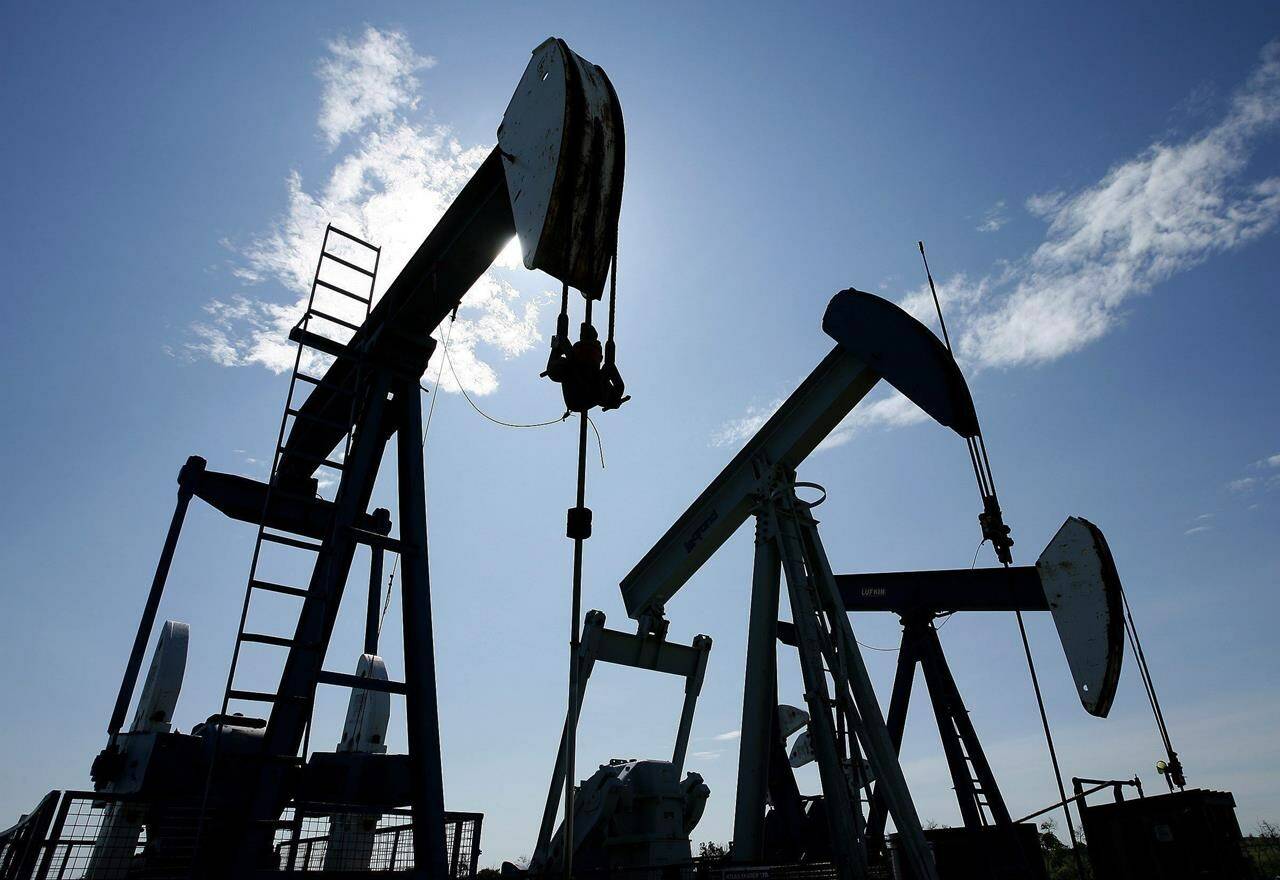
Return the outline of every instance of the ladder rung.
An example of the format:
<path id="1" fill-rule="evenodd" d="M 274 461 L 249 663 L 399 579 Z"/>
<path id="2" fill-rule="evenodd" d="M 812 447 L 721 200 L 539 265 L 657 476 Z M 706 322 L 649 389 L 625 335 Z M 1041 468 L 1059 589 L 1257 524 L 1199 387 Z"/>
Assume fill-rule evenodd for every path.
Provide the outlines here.
<path id="1" fill-rule="evenodd" d="M 262 539 L 271 542 L 306 550 L 318 551 L 323 547 L 322 543 L 293 538 L 288 536 L 265 531 L 262 532 Z"/>
<path id="2" fill-rule="evenodd" d="M 295 326 L 290 331 L 289 336 L 290 340 L 337 358 L 347 358 L 355 360 L 357 356 L 350 351 L 347 346 L 342 343 L 304 329 L 299 326 Z"/>
<path id="3" fill-rule="evenodd" d="M 406 685 L 402 682 L 362 677 L 344 673 L 322 670 L 317 676 L 317 683 L 403 695 L 406 691 Z"/>
<path id="4" fill-rule="evenodd" d="M 274 693 L 231 689 L 227 695 L 229 699 L 233 699 L 260 702 L 274 702 L 278 699 L 278 695 Z"/>
<path id="5" fill-rule="evenodd" d="M 308 594 L 308 590 L 300 588 L 255 579 L 250 581 L 250 588 L 305 598 Z"/>
<path id="6" fill-rule="evenodd" d="M 354 393 L 351 389 L 333 383 L 320 378 L 299 372 L 295 373 L 296 378 L 320 388 L 324 388 L 334 392 L 350 396 Z"/>
<path id="7" fill-rule="evenodd" d="M 359 325 L 350 322 L 325 313 L 313 307 L 309 310 L 308 315 L 322 319 L 339 325 L 354 331 L 358 331 L 360 329 Z"/>
<path id="8" fill-rule="evenodd" d="M 246 632 L 242 632 L 240 636 L 240 641 L 271 645 L 281 647 L 293 647 L 295 643 L 293 639 L 289 638 L 265 634 Z"/>
<path id="9" fill-rule="evenodd" d="M 380 247 L 372 244 L 352 234 L 330 224 L 329 229 L 348 239 L 366 247 L 376 252 L 380 252 Z"/>
<path id="10" fill-rule="evenodd" d="M 403 553 L 404 545 L 401 540 L 356 527 L 352 525 L 351 530 L 357 541 L 366 545 L 397 553 Z"/>
<path id="11" fill-rule="evenodd" d="M 370 299 L 360 296 L 321 279 L 317 278 L 315 283 L 318 285 L 366 305 L 370 304 Z"/>
<path id="12" fill-rule="evenodd" d="M 306 413 L 294 408 L 286 408 L 287 414 L 296 418 L 316 423 L 344 431 L 345 433 L 351 426 L 340 422 Z"/>
<path id="13" fill-rule="evenodd" d="M 374 272 L 328 252 L 324 252 L 322 256 L 332 260 L 346 267 L 363 274 L 371 278 L 374 277 Z"/>
<path id="14" fill-rule="evenodd" d="M 331 460 L 322 456 L 316 456 L 306 453 L 295 451 L 289 451 L 283 445 L 277 450 L 282 454 L 294 457 L 308 462 L 338 470 L 342 470 L 344 466 L 342 463 Z"/>

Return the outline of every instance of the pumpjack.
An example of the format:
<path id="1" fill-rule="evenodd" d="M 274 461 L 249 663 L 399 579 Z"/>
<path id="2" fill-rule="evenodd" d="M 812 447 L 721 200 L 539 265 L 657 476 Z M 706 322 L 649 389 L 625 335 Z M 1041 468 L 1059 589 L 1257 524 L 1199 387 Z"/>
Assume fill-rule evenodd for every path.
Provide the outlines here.
<path id="1" fill-rule="evenodd" d="M 419 381 L 436 346 L 432 335 L 513 236 L 519 238 L 526 267 L 546 272 L 591 300 L 600 299 L 616 246 L 624 161 L 623 121 L 619 101 L 605 72 L 553 38 L 536 48 L 503 118 L 496 145 L 379 300 L 374 297 L 381 249 L 348 232 L 328 227 L 307 309 L 289 336 L 298 349 L 270 476 L 266 482 L 211 470 L 196 456 L 180 472 L 178 501 L 108 728 L 109 743 L 93 764 L 96 789 L 148 804 L 117 820 L 147 823 L 150 865 L 186 866 L 202 877 L 243 876 L 280 865 L 274 838 L 286 809 L 312 803 L 341 804 L 346 811 L 331 818 L 326 863 L 368 862 L 367 814 L 408 805 L 411 811 L 412 865 L 418 876 L 451 877 L 445 821 L 433 644 Z M 122 730 L 189 504 L 194 497 L 257 528 L 257 540 L 221 710 L 187 735 L 150 723 Z M 586 346 L 567 345 L 567 314 L 562 314 L 553 363 L 571 409 L 618 404 L 623 394 L 611 337 L 605 358 L 588 320 L 582 327 Z M 364 653 L 354 675 L 322 667 L 358 547 L 370 549 L 372 571 Z M 400 555 L 405 681 L 389 681 L 377 650 L 379 573 L 384 552 Z M 353 689 L 347 727 L 338 750 L 301 757 L 319 685 Z M 237 662 L 248 645 L 268 645 L 285 653 L 276 689 L 249 690 L 237 680 Z M 252 631 L 249 624 L 252 603 L 267 593 L 294 598 L 300 606 L 292 635 Z M 396 440 L 398 524 L 387 510 L 367 511 L 380 464 L 391 438 Z M 308 558 L 311 576 L 306 584 L 278 584 L 263 575 L 269 554 L 282 550 Z M 408 754 L 388 756 L 382 743 L 389 695 L 404 696 Z M 169 628 L 154 668 L 170 669 L 177 630 Z M 318 473 L 338 475 L 333 500 L 318 495 Z M 269 707 L 265 719 L 233 710 L 254 704 Z M 335 272 L 364 285 L 335 282 Z"/>

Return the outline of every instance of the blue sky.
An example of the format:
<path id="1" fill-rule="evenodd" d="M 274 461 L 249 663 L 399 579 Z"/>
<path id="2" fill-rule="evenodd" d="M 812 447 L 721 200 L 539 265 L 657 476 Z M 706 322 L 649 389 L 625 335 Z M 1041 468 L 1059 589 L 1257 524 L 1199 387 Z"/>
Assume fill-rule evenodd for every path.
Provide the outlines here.
<path id="1" fill-rule="evenodd" d="M 852 284 L 919 308 L 922 278 L 914 241 L 925 238 L 978 405 L 1020 562 L 1030 562 L 1068 514 L 1087 516 L 1109 535 L 1191 784 L 1235 791 L 1243 826 L 1280 816 L 1277 727 L 1280 429 L 1276 222 L 1280 213 L 1280 16 L 1271 5 L 988 4 L 979 15 L 950 4 L 871 7 L 485 5 L 384 3 L 363 12 L 336 3 L 223 8 L 29 6 L 12 11 L 0 54 L 7 294 L 0 302 L 0 404 L 10 416 L 0 449 L 9 465 L 0 513 L 6 720 L 0 730 L 0 825 L 54 787 L 86 787 L 186 456 L 203 454 L 214 468 L 262 476 L 286 387 L 279 346 L 328 219 L 385 244 L 388 269 L 406 257 L 485 151 L 532 48 L 553 33 L 609 72 L 626 112 L 628 155 L 620 250 L 619 359 L 634 401 L 598 419 L 608 468 L 589 474 L 597 532 L 588 545 L 586 603 L 627 628 L 616 583 L 829 346 L 818 325 L 829 296 Z M 507 262 L 480 283 L 460 312 L 429 435 L 427 460 L 447 804 L 485 812 L 485 864 L 530 852 L 562 715 L 570 551 L 562 521 L 572 496 L 574 435 L 568 426 L 516 432 L 482 421 L 456 392 L 459 380 L 497 417 L 536 422 L 560 414 L 557 389 L 537 377 L 554 323 L 553 281 Z M 881 391 L 801 471 L 830 490 L 821 528 L 835 567 L 856 571 L 968 566 L 977 543 L 976 502 L 960 442 Z M 716 639 L 688 762 L 713 789 L 697 839 L 729 839 L 751 550 L 745 529 L 671 603 L 672 637 Z M 941 638 L 1013 811 L 1031 812 L 1054 794 L 1013 621 L 995 614 L 949 621 Z M 192 623 L 191 659 L 176 722 L 183 731 L 217 709 L 251 549 L 253 530 L 193 507 L 161 615 Z M 1079 707 L 1050 621 L 1029 622 L 1067 774 L 1142 777 L 1153 791 L 1158 744 L 1137 676 L 1127 669 L 1110 719 L 1090 719 Z M 677 682 L 605 668 L 589 687 L 580 764 L 668 754 L 681 698 Z M 909 722 L 903 760 L 923 818 L 956 821 L 931 717 L 919 702 Z M 359 642 L 361 590 L 357 575 L 329 666 L 353 667 Z M 316 745 L 338 738 L 344 697 L 332 692 L 318 706 Z M 873 615 L 853 621 L 868 646 L 894 645 L 896 621 Z M 887 693 L 895 655 L 868 650 L 870 671 Z M 383 645 L 393 677 L 401 667 L 392 626 Z M 276 670 L 265 653 L 248 667 L 268 683 Z M 798 675 L 787 674 L 782 699 L 800 702 Z M 288 629 L 283 609 L 264 608 L 265 624 Z"/>

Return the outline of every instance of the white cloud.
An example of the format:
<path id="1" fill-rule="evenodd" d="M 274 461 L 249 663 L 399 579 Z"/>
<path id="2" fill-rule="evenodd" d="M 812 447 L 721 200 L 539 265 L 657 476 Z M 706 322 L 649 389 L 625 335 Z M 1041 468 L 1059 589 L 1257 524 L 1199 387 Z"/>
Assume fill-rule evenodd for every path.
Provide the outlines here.
<path id="1" fill-rule="evenodd" d="M 712 447 L 737 446 L 755 434 L 783 403 L 784 398 L 778 398 L 765 405 L 750 405 L 743 416 L 723 423 L 713 434 L 710 441 Z"/>
<path id="2" fill-rule="evenodd" d="M 1280 468 L 1280 453 L 1278 453 L 1264 458 L 1255 463 L 1255 467 L 1262 468 Z"/>
<path id="3" fill-rule="evenodd" d="M 1125 306 L 1132 298 L 1222 252 L 1238 248 L 1272 230 L 1280 216 L 1280 177 L 1250 178 L 1247 164 L 1260 137 L 1273 131 L 1280 120 L 1280 41 L 1264 48 L 1259 65 L 1234 95 L 1219 122 L 1178 143 L 1156 142 L 1140 154 L 1111 168 L 1099 181 L 1075 192 L 1059 191 L 1033 196 L 1026 201 L 1027 210 L 1048 223 L 1044 240 L 1019 260 L 999 263 L 979 278 L 957 273 L 940 285 L 938 290 L 961 365 L 970 377 L 986 369 L 1045 364 L 1077 351 L 1107 334 L 1123 320 Z M 858 409 L 823 445 L 828 448 L 847 441 L 861 426 L 900 425 L 922 420 L 924 415 L 894 395 Z M 749 437 L 768 414 L 763 408 L 726 423 L 711 438 L 714 445 L 728 445 Z M 929 288 L 923 285 L 902 298 L 902 307 L 924 322 L 937 327 Z"/>
<path id="4" fill-rule="evenodd" d="M 1189 536 L 1205 532 L 1212 530 L 1212 526 L 1206 525 L 1200 525 L 1187 529 L 1184 533 L 1184 535 Z"/>
<path id="5" fill-rule="evenodd" d="M 845 444 L 855 436 L 858 431 L 872 426 L 899 427 L 927 420 L 928 416 L 907 398 L 896 392 L 892 392 L 886 396 L 861 405 L 842 421 L 818 446 L 818 450 L 830 449 Z M 784 401 L 781 397 L 764 406 L 750 406 L 744 416 L 724 422 L 712 435 L 711 446 L 739 446 L 751 438 Z"/>
<path id="6" fill-rule="evenodd" d="M 741 730 L 733 730 L 713 736 L 713 739 L 719 741 L 727 741 L 736 740 L 741 737 Z"/>
<path id="7" fill-rule="evenodd" d="M 1234 249 L 1271 230 L 1280 216 L 1280 178 L 1247 179 L 1247 165 L 1257 138 L 1280 122 L 1280 42 L 1265 47 L 1260 65 L 1233 99 L 1224 117 L 1217 124 L 1178 144 L 1155 143 L 1140 155 L 1110 169 L 1099 182 L 1071 195 L 1056 193 L 1031 199 L 1027 206 L 1049 223 L 1045 239 L 1029 256 L 980 281 L 981 294 L 948 310 L 961 357 L 975 368 L 1045 363 L 1078 350 L 1109 332 L 1122 319 L 1124 302 L 1219 252 Z"/>
<path id="8" fill-rule="evenodd" d="M 193 325 L 187 350 L 227 366 L 260 365 L 279 373 L 292 368 L 296 348 L 286 336 L 304 311 L 327 222 L 383 247 L 375 294 L 380 296 L 490 150 L 488 145 L 462 145 L 445 126 L 421 124 L 405 114 L 418 106 L 418 83 L 412 73 L 435 63 L 414 53 L 405 35 L 368 28 L 360 41 L 334 40 L 318 72 L 325 85 L 318 127 L 332 143 L 349 133 L 360 138 L 338 157 L 322 183 L 310 189 L 296 170 L 287 176 L 287 209 L 266 232 L 239 246 L 227 243 L 238 259 L 232 273 L 247 286 L 274 280 L 294 296 L 288 303 L 240 293 L 212 300 L 205 307 L 206 317 Z M 527 352 L 540 338 L 537 316 L 550 295 L 529 298 L 497 274 L 485 273 L 466 296 L 451 330 L 444 324 L 435 335 L 439 341 L 447 331 L 453 371 L 443 371 L 441 387 L 456 392 L 459 380 L 471 393 L 486 394 L 498 388 L 497 372 L 477 351 L 483 346 L 506 358 Z M 346 300 L 330 301 L 325 310 L 358 322 L 363 308 Z M 519 266 L 519 249 L 507 248 L 497 262 L 500 268 Z M 438 349 L 427 374 L 435 376 L 441 355 Z M 316 357 L 311 369 L 323 369 L 323 358 Z"/>
<path id="9" fill-rule="evenodd" d="M 980 232 L 996 232 L 1009 222 L 1005 200 L 1000 200 L 984 213 L 982 220 L 975 229 Z"/>
<path id="10" fill-rule="evenodd" d="M 723 754 L 719 751 L 698 751 L 692 753 L 692 757 L 707 760 L 714 760 L 719 758 Z"/>
<path id="11" fill-rule="evenodd" d="M 336 146 L 343 136 L 360 131 L 371 122 L 390 123 L 398 111 L 415 109 L 419 101 L 419 83 L 414 74 L 419 70 L 436 66 L 435 58 L 416 55 L 404 33 L 397 31 L 385 32 L 368 26 L 358 43 L 341 37 L 328 44 L 328 56 L 320 63 L 317 74 L 324 85 L 319 127 L 331 147 Z"/>

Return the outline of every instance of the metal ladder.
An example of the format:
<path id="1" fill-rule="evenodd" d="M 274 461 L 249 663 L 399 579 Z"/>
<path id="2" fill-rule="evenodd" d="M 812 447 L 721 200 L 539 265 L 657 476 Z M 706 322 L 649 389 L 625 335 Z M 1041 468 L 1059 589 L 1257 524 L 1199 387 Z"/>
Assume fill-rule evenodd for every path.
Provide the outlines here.
<path id="1" fill-rule="evenodd" d="M 258 644 L 289 648 L 294 645 L 293 638 L 246 630 L 250 610 L 255 593 L 264 592 L 301 598 L 308 596 L 307 588 L 266 581 L 259 577 L 265 545 L 277 545 L 317 554 L 323 543 L 304 535 L 269 527 L 273 505 L 286 498 L 310 502 L 315 499 L 276 485 L 290 425 L 300 419 L 319 419 L 302 411 L 306 393 L 298 391 L 300 382 L 314 390 L 327 382 L 304 371 L 304 355 L 310 350 L 332 358 L 348 356 L 345 344 L 322 331 L 358 331 L 360 324 L 317 307 L 317 294 L 343 297 L 363 306 L 362 323 L 372 308 L 381 249 L 331 224 L 327 225 L 306 309 L 289 337 L 298 343 L 284 410 L 276 440 L 271 469 L 257 535 L 220 714 L 226 715 L 232 701 L 274 703 L 278 693 L 236 688 L 235 679 L 244 644 Z M 341 474 L 350 447 L 360 378 L 358 369 L 352 372 L 350 384 L 329 389 L 350 398 L 351 412 L 346 427 L 342 460 L 293 454 L 315 465 Z M 323 277 L 335 265 L 368 282 L 366 293 L 354 292 Z M 369 267 L 330 251 L 331 236 L 336 235 L 373 262 Z"/>
<path id="2" fill-rule="evenodd" d="M 849 697 L 844 657 L 836 646 L 837 637 L 830 629 L 827 610 L 814 576 L 812 551 L 806 540 L 807 510 L 788 488 L 773 509 L 774 525 L 780 560 L 791 603 L 810 719 L 810 728 L 824 793 L 830 812 L 829 817 L 847 817 L 852 824 L 832 829 L 832 845 L 841 876 L 867 877 L 868 869 L 864 815 L 856 781 L 857 771 L 851 759 L 850 739 L 856 739 L 857 711 Z"/>

